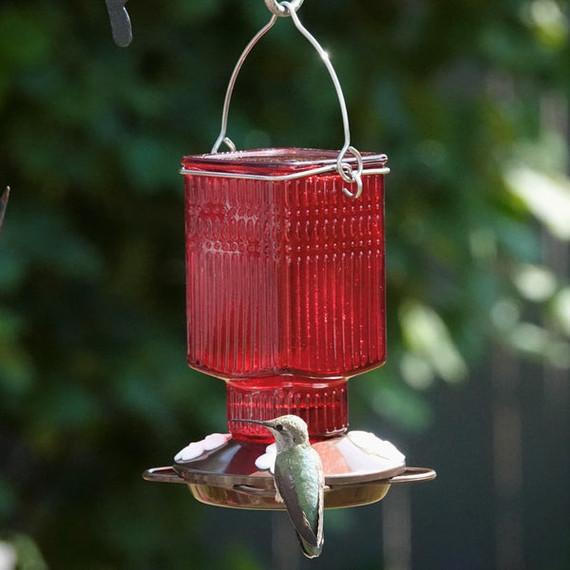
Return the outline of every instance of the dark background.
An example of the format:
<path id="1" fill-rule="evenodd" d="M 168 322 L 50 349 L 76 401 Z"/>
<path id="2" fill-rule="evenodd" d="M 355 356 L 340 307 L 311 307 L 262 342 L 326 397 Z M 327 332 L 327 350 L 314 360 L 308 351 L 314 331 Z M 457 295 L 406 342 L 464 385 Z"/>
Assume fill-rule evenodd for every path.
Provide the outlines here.
<path id="1" fill-rule="evenodd" d="M 570 295 L 569 291 L 570 183 L 567 177 L 570 82 L 569 12 L 567 3 L 553 0 L 451 1 L 306 0 L 298 15 L 331 55 L 346 97 L 355 147 L 389 155 L 386 204 L 389 359 L 385 367 L 350 382 L 351 428 L 369 430 L 395 443 L 406 454 L 408 465 L 435 467 L 439 477 L 433 482 L 393 488 L 381 504 L 326 513 L 324 554 L 317 561 L 301 561 L 294 542 L 284 563 L 280 557 L 292 538 L 284 515 L 219 509 L 196 503 L 183 486 L 151 484 L 140 478 L 145 468 L 169 464 L 177 450 L 209 433 L 226 430 L 224 383 L 189 370 L 185 363 L 185 334 L 182 179 L 177 172 L 182 155 L 209 151 L 218 133 L 224 90 L 240 51 L 270 16 L 262 0 L 133 0 L 127 4 L 134 30 L 134 43 L 124 50 L 113 43 L 104 1 L 4 0 L 0 7 L 0 185 L 13 188 L 0 238 L 0 552 L 16 552 L 19 569 L 285 568 L 551 570 L 570 567 L 569 442 Z M 288 19 L 281 19 L 251 54 L 238 80 L 228 130 L 237 147 L 299 146 L 339 149 L 343 141 L 338 103 L 325 68 Z"/>

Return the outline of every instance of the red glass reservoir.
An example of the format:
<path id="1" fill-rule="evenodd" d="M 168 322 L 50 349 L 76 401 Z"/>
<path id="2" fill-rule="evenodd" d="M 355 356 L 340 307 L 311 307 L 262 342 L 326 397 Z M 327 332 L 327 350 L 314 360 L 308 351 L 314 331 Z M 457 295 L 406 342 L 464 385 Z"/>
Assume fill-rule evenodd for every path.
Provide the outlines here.
<path id="1" fill-rule="evenodd" d="M 344 433 L 348 425 L 346 379 L 383 364 L 386 356 L 383 176 L 387 171 L 385 155 L 363 154 L 362 195 L 355 199 L 342 192 L 347 185 L 335 168 L 338 152 L 309 149 L 266 149 L 184 157 L 182 162 L 185 185 L 188 365 L 227 382 L 228 419 L 268 419 L 287 413 L 297 414 L 307 421 L 312 439 Z M 268 437 L 267 430 L 253 424 L 228 422 L 234 437 Z"/>

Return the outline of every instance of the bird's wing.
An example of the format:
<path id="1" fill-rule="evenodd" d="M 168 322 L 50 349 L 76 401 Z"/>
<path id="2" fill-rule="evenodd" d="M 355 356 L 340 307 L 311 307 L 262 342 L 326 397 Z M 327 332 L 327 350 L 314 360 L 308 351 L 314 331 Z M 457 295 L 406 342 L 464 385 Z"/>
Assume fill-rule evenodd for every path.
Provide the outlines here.
<path id="1" fill-rule="evenodd" d="M 296 490 L 291 469 L 284 469 L 276 462 L 275 473 L 276 485 L 279 480 L 278 490 L 284 502 L 291 520 L 301 540 L 319 551 L 322 546 L 323 538 L 322 524 L 323 520 L 323 485 L 319 487 L 322 469 L 315 473 L 304 473 L 305 477 L 300 481 L 300 488 Z M 307 491 L 317 498 L 316 511 L 317 515 L 314 524 L 311 524 L 305 511 L 307 501 L 304 495 Z"/>
<path id="2" fill-rule="evenodd" d="M 316 451 L 313 448 L 312 450 L 318 457 L 318 471 L 317 475 L 319 487 L 318 515 L 316 529 L 317 543 L 321 549 L 324 541 L 324 496 L 325 480 L 324 471 L 320 457 Z"/>

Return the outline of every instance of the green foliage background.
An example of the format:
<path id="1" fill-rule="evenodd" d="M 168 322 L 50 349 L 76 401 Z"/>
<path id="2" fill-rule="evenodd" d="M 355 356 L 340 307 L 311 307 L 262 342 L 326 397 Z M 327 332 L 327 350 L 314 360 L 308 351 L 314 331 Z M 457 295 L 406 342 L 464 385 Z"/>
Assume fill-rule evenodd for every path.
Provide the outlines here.
<path id="1" fill-rule="evenodd" d="M 0 8 L 0 184 L 13 187 L 0 241 L 0 537 L 18 548 L 22 568 L 130 569 L 208 567 L 212 553 L 202 531 L 205 507 L 192 501 L 182 487 L 145 484 L 139 476 L 145 468 L 171 462 L 171 456 L 187 442 L 225 428 L 224 386 L 187 369 L 185 359 L 182 181 L 177 173 L 180 156 L 208 151 L 216 137 L 226 83 L 240 51 L 269 17 L 262 0 L 134 0 L 128 4 L 134 31 L 134 43 L 125 50 L 113 45 L 104 1 L 4 0 Z M 459 385 L 498 343 L 563 370 L 568 367 L 570 325 L 567 277 L 544 268 L 540 240 L 545 231 L 567 240 L 565 230 L 524 193 L 509 173 L 531 168 L 567 207 L 567 114 L 570 95 L 569 9 L 564 1 L 538 0 L 405 2 L 362 0 L 306 0 L 300 17 L 331 54 L 346 95 L 355 147 L 389 154 L 392 172 L 387 179 L 387 228 L 390 364 L 351 384 L 352 423 L 358 426 L 378 426 L 401 437 L 420 437 L 434 420 L 429 396 L 443 382 Z M 310 47 L 283 18 L 251 55 L 239 79 L 231 111 L 230 135 L 239 147 L 290 146 L 340 147 L 342 132 L 338 106 L 329 78 Z M 236 542 L 217 558 L 215 568 L 258 568 L 259 554 Z M 531 276 L 550 286 L 539 298 L 525 284 Z"/>

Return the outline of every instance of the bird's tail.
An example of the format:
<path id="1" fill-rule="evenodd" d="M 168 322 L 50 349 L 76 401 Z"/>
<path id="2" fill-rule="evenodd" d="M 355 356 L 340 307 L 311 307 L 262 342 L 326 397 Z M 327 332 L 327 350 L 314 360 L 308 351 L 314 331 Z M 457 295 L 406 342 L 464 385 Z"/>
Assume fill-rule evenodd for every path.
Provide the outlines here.
<path id="1" fill-rule="evenodd" d="M 297 537 L 299 541 L 300 546 L 303 553 L 307 558 L 315 558 L 319 556 L 322 552 L 323 540 L 317 545 L 311 544 L 304 540 L 298 532 L 296 532 Z"/>

